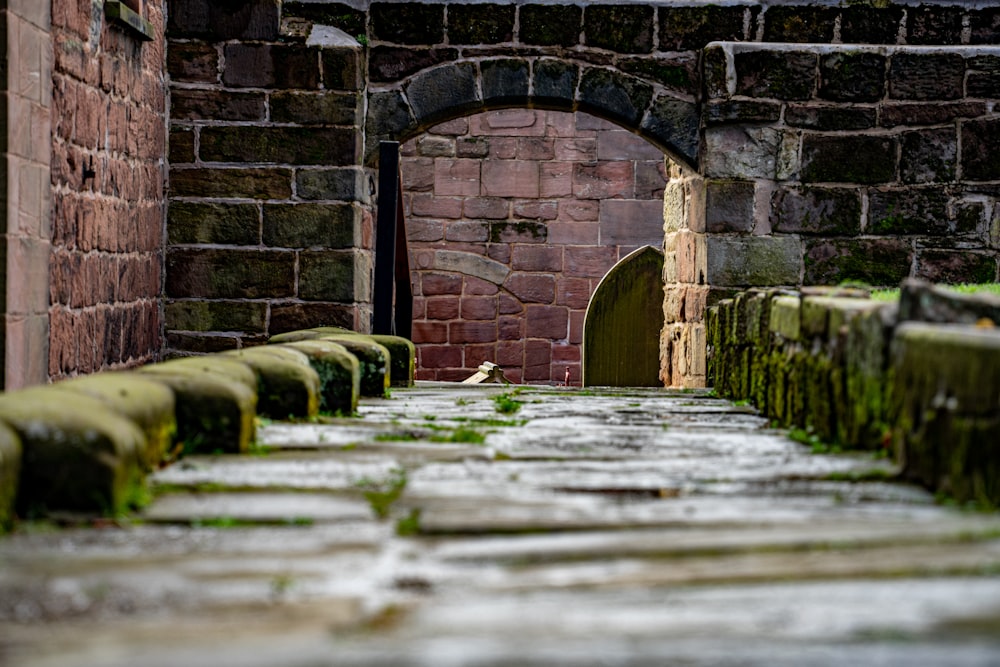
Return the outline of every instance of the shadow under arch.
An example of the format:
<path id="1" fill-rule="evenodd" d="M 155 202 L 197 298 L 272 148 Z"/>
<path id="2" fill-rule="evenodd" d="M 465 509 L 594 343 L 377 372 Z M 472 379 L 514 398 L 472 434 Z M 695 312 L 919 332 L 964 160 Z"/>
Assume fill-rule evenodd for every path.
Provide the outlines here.
<path id="1" fill-rule="evenodd" d="M 671 160 L 697 172 L 699 163 L 700 109 L 697 103 L 654 82 L 610 68 L 564 58 L 536 57 L 532 58 L 487 58 L 449 63 L 420 71 L 392 85 L 369 90 L 365 122 L 366 134 L 365 162 L 369 167 L 377 164 L 379 142 L 384 140 L 405 141 L 442 122 L 482 112 L 510 108 L 532 108 L 568 112 L 581 111 L 614 123 L 638 135 L 662 151 Z"/>

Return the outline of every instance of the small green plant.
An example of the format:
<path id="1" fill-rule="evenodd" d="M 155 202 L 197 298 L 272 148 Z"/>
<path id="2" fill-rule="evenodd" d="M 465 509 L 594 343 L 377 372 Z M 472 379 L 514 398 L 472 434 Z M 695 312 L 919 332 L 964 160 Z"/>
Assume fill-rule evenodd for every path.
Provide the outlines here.
<path id="1" fill-rule="evenodd" d="M 357 34 L 355 38 L 359 45 L 363 46 L 367 46 L 369 44 L 367 36 L 364 34 Z"/>
<path id="2" fill-rule="evenodd" d="M 366 478 L 359 480 L 356 484 L 362 491 L 365 498 L 369 503 L 376 517 L 383 521 L 388 517 L 392 504 L 398 500 L 407 484 L 407 474 L 405 469 L 397 468 L 391 470 L 388 477 L 382 480 L 373 480 Z"/>
<path id="3" fill-rule="evenodd" d="M 460 398 L 455 401 L 455 405 L 459 407 L 467 406 L 469 403 L 468 399 Z"/>
<path id="4" fill-rule="evenodd" d="M 424 415 L 423 419 L 426 421 L 434 421 L 438 418 L 437 417 L 436 415 Z"/>
<path id="5" fill-rule="evenodd" d="M 493 397 L 496 411 L 502 414 L 514 414 L 521 408 L 522 402 L 513 398 L 517 395 L 514 391 L 507 393 L 503 393 Z"/>
<path id="6" fill-rule="evenodd" d="M 420 517 L 421 511 L 418 507 L 410 510 L 408 515 L 399 519 L 396 524 L 396 534 L 403 537 L 412 536 L 420 533 Z"/>
<path id="7" fill-rule="evenodd" d="M 291 589 L 295 582 L 291 574 L 283 574 L 275 575 L 271 580 L 270 584 L 271 594 L 272 598 L 282 598 Z"/>
<path id="8" fill-rule="evenodd" d="M 252 441 L 249 445 L 248 450 L 248 454 L 254 456 L 266 456 L 270 454 L 275 450 L 272 447 L 262 444 L 256 441 Z"/>
<path id="9" fill-rule="evenodd" d="M 418 435 L 412 432 L 393 432 L 391 433 L 383 433 L 377 434 L 374 438 L 375 441 L 383 442 L 404 441 L 414 441 L 419 439 Z"/>
<path id="10" fill-rule="evenodd" d="M 482 433 L 476 430 L 463 426 L 453 430 L 449 435 L 437 435 L 430 438 L 431 442 L 465 443 L 472 444 L 484 444 L 486 436 Z"/>
<path id="11" fill-rule="evenodd" d="M 788 434 L 789 438 L 804 445 L 809 446 L 813 454 L 833 454 L 840 453 L 841 449 L 839 445 L 824 442 L 814 433 L 808 430 L 800 428 L 793 428 Z"/>

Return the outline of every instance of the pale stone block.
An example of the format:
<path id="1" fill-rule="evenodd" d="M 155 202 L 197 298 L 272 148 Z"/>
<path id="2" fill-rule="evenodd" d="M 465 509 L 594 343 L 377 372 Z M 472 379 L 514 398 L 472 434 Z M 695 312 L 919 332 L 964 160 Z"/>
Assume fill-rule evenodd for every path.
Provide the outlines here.
<path id="1" fill-rule="evenodd" d="M 664 189 L 663 202 L 663 228 L 665 232 L 672 232 L 689 227 L 685 215 L 685 186 L 682 180 L 671 180 Z"/>
<path id="2" fill-rule="evenodd" d="M 746 179 L 759 178 L 776 178 L 778 155 L 783 138 L 783 133 L 772 128 L 757 127 L 724 126 L 708 129 L 705 133 L 705 155 L 704 174 L 709 177 Z"/>
<path id="3" fill-rule="evenodd" d="M 51 2 L 40 0 L 7 0 L 7 6 L 8 12 L 19 17 L 44 31 L 49 31 L 51 26 Z"/>
<path id="4" fill-rule="evenodd" d="M 524 198 L 538 197 L 540 192 L 539 183 L 539 163 L 522 161 L 495 161 L 487 160 L 482 163 L 482 186 L 483 194 L 503 197 L 508 196 Z"/>
<path id="5" fill-rule="evenodd" d="M 770 286 L 799 284 L 802 268 L 802 251 L 800 239 L 795 236 L 771 237 L 711 237 L 707 239 L 707 284 L 715 286 Z"/>
<path id="6" fill-rule="evenodd" d="M 510 272 L 509 268 L 505 265 L 480 255 L 465 252 L 455 251 L 439 250 L 435 253 L 434 268 L 439 271 L 452 271 L 477 277 L 495 284 L 502 284 Z"/>
<path id="7" fill-rule="evenodd" d="M 50 242 L 46 240 L 13 236 L 7 236 L 7 313 L 14 315 L 40 315 L 46 313 L 49 305 L 49 292 L 48 288 L 49 270 Z"/>
<path id="8" fill-rule="evenodd" d="M 6 328 L 5 377 L 4 390 L 8 391 L 47 382 L 48 378 L 48 315 L 11 316 L 6 317 Z"/>

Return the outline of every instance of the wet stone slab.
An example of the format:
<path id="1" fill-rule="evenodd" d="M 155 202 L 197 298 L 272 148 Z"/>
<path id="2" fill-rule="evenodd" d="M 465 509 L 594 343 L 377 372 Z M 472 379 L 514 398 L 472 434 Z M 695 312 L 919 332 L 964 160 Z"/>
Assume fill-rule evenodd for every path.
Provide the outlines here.
<path id="1" fill-rule="evenodd" d="M 0 663 L 16 667 L 90 666 L 457 665 L 1000 665 L 1000 516 L 939 505 L 925 490 L 896 482 L 897 467 L 869 454 L 819 455 L 773 430 L 754 411 L 698 391 L 478 386 L 421 383 L 410 389 L 393 389 L 392 398 L 363 400 L 356 418 L 262 423 L 251 455 L 190 456 L 152 475 L 152 502 L 131 517 L 72 528 L 30 523 L 0 540 Z"/>

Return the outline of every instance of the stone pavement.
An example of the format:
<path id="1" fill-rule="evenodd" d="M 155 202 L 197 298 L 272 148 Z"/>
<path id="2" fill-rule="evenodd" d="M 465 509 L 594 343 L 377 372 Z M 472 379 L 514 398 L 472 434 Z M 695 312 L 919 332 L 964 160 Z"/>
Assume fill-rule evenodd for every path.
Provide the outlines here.
<path id="1" fill-rule="evenodd" d="M 22 667 L 62 666 L 315 665 L 1000 665 L 1000 516 L 940 506 L 920 489 L 892 482 L 893 465 L 868 455 L 816 454 L 771 429 L 752 410 L 696 391 L 574 389 L 423 384 L 363 403 L 358 419 L 266 424 L 259 431 L 255 456 L 191 456 L 154 475 L 154 499 L 138 516 L 108 525 L 53 529 L 36 523 L 0 540 L 0 664 Z"/>

